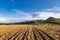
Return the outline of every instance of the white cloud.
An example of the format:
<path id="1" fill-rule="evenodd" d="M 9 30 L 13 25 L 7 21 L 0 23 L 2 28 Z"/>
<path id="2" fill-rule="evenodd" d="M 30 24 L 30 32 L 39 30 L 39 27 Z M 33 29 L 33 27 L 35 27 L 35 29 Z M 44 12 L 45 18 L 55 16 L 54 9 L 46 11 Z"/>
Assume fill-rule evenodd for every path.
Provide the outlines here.
<path id="1" fill-rule="evenodd" d="M 42 12 L 38 13 L 37 17 L 36 15 L 37 18 L 45 20 L 50 17 L 60 18 L 60 13 L 57 13 L 57 14 L 53 12 Z"/>
<path id="2" fill-rule="evenodd" d="M 0 18 L 0 21 L 6 21 L 6 19 L 4 18 Z"/>
<path id="3" fill-rule="evenodd" d="M 13 9 L 13 12 L 18 16 L 19 14 L 19 17 L 9 18 L 5 17 L 7 18 L 3 17 L 0 17 L 0 22 L 20 22 L 28 20 L 36 20 L 41 19 L 45 20 L 50 17 L 60 18 L 60 12 L 57 11 L 60 11 L 60 7 L 53 7 L 55 8 L 46 9 L 43 11 L 31 13 L 26 13 L 22 11 L 15 9 Z M 21 16 L 22 16 L 22 17 L 21 18 Z"/>
<path id="4" fill-rule="evenodd" d="M 41 11 L 46 11 L 55 12 L 60 11 L 60 7 L 55 7 L 51 8 L 43 10 Z"/>
<path id="5" fill-rule="evenodd" d="M 2 23 L 7 22 L 7 19 L 3 17 L 0 17 L 0 23 Z"/>
<path id="6" fill-rule="evenodd" d="M 55 15 L 54 14 L 53 12 L 39 12 L 37 16 L 36 15 L 37 18 L 46 20 L 48 18 Z"/>

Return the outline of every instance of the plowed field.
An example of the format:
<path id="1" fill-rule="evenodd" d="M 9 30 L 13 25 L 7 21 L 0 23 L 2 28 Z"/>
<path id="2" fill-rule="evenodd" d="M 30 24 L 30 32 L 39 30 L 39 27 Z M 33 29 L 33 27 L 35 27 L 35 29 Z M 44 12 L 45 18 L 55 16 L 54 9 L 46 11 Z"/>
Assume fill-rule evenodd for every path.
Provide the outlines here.
<path id="1" fill-rule="evenodd" d="M 0 40 L 60 40 L 60 26 L 59 26 L 55 25 L 57 26 L 47 25 L 0 25 Z"/>

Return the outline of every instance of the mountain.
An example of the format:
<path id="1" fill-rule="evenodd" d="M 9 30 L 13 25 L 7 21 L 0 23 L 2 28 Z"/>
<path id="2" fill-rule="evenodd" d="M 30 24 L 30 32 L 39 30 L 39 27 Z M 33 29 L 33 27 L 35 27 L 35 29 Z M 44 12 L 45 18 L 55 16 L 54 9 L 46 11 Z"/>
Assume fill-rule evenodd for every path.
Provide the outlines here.
<path id="1" fill-rule="evenodd" d="M 13 24 L 59 24 L 60 26 L 60 18 L 49 17 L 47 20 L 34 20 L 21 22 L 13 23 L 0 23 L 0 25 L 4 24 L 8 25 Z"/>
<path id="2" fill-rule="evenodd" d="M 24 24 L 49 24 L 47 23 L 52 24 L 59 24 L 60 26 L 60 18 L 49 17 L 47 20 L 39 20 L 27 21 L 21 23 Z"/>
<path id="3" fill-rule="evenodd" d="M 46 21 L 45 19 L 45 22 L 55 24 L 60 24 L 60 18 L 49 17 Z"/>

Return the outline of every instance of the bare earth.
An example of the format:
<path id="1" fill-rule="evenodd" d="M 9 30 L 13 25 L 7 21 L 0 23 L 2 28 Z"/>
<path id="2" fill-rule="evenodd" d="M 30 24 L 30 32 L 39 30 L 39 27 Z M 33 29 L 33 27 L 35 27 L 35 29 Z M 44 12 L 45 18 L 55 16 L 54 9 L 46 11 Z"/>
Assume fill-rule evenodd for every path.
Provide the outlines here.
<path id="1" fill-rule="evenodd" d="M 60 40 L 60 26 L 59 26 L 55 25 L 57 26 L 47 25 L 0 25 L 0 40 Z"/>

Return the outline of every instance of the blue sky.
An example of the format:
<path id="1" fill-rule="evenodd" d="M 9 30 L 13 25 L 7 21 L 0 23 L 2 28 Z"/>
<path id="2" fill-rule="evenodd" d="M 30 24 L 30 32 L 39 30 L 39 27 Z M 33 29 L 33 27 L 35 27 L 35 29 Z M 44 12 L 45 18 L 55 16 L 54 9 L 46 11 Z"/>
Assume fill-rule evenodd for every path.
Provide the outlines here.
<path id="1" fill-rule="evenodd" d="M 29 20 L 36 20 L 41 19 L 46 20 L 47 18 L 52 16 L 53 17 L 60 18 L 60 0 L 0 0 L 0 22 L 19 22 Z"/>

